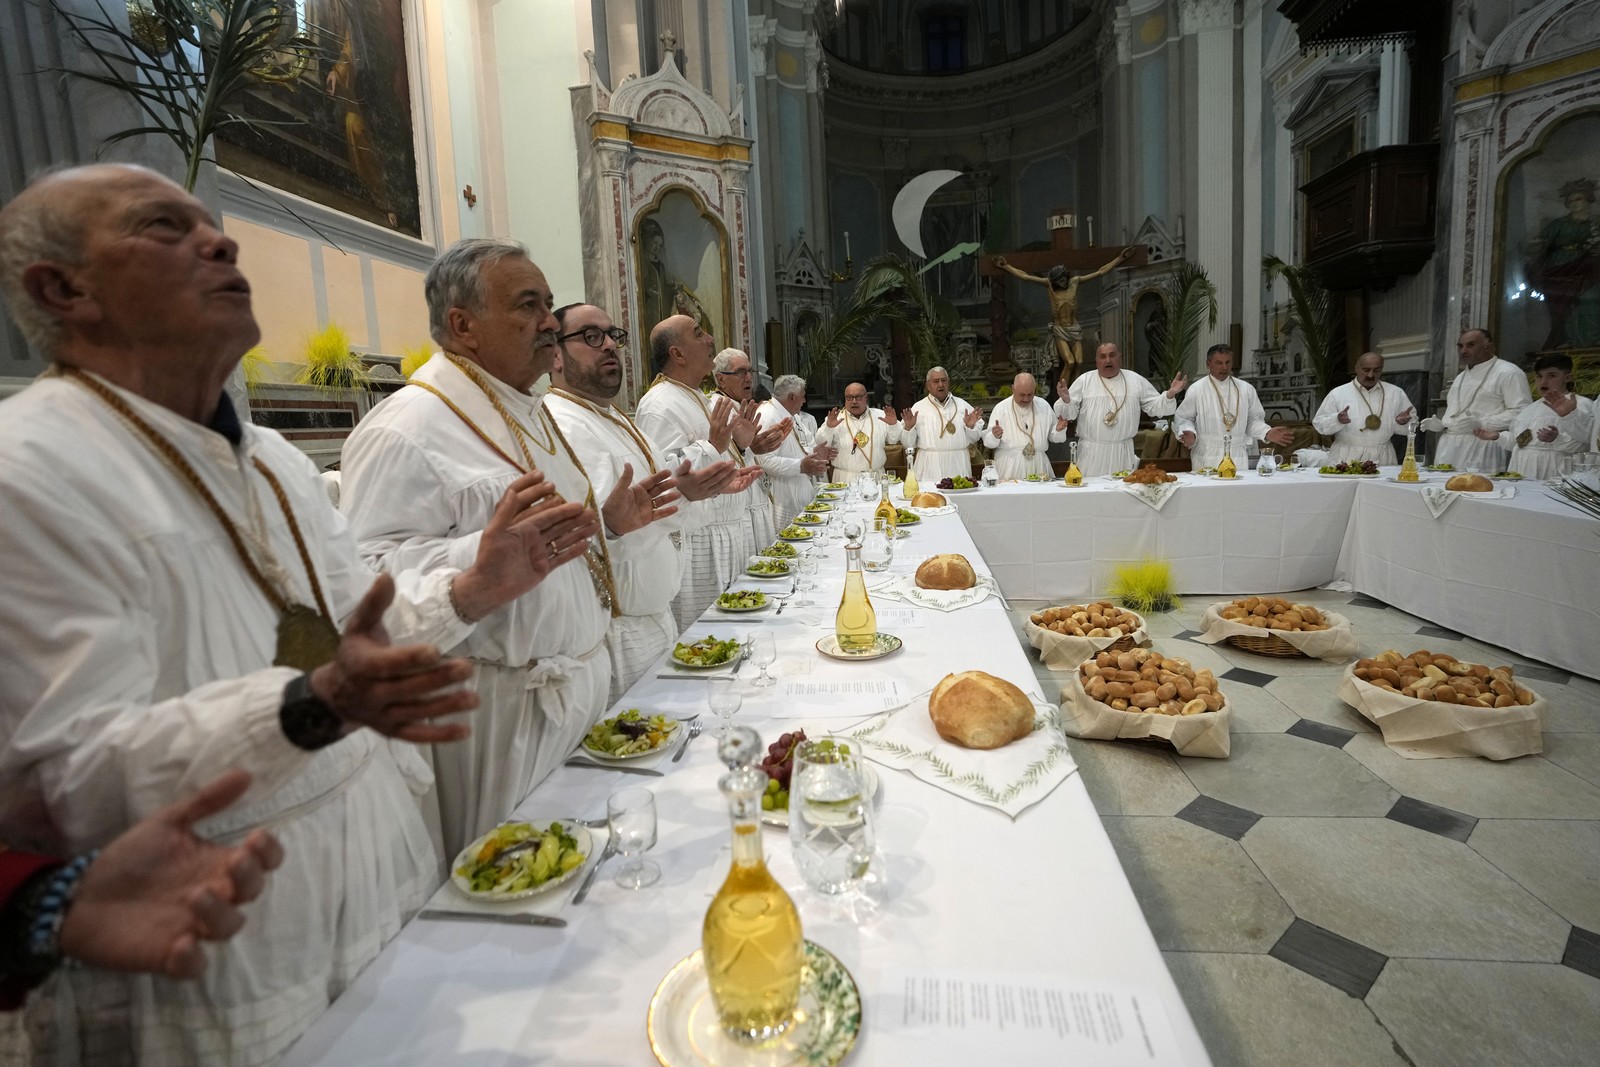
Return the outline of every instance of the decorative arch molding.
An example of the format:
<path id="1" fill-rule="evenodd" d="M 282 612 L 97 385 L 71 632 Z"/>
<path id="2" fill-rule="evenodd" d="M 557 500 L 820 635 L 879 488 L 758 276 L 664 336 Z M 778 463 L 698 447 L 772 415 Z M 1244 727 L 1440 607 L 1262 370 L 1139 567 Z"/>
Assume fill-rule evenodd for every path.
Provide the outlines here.
<path id="1" fill-rule="evenodd" d="M 1600 38 L 1600 5 L 1591 0 L 1557 0 L 1534 8 L 1513 19 L 1485 51 L 1482 64 L 1485 70 L 1531 63 L 1563 56 L 1575 51 L 1592 49 Z"/>
<path id="2" fill-rule="evenodd" d="M 573 106 L 580 160 L 580 187 L 588 191 L 580 206 L 587 300 L 605 307 L 638 338 L 624 364 L 624 390 L 620 402 L 631 404 L 648 384 L 648 331 L 653 324 L 642 321 L 641 257 L 637 243 L 642 219 L 655 213 L 671 193 L 679 190 L 690 198 L 721 240 L 723 321 L 713 323 L 722 344 L 753 352 L 755 337 L 752 329 L 748 187 L 752 143 L 735 131 L 743 127 L 710 96 L 686 80 L 676 63 L 669 62 L 647 77 L 630 77 L 612 91 L 601 79 L 588 52 L 590 84 L 573 89 Z"/>

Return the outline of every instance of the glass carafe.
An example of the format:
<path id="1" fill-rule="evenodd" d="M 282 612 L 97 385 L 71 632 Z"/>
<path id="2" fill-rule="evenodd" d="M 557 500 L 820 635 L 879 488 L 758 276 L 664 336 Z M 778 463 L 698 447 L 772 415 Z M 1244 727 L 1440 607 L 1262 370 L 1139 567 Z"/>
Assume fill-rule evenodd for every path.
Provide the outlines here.
<path id="1" fill-rule="evenodd" d="M 1414 426 L 1408 422 L 1406 451 L 1401 470 L 1396 480 L 1403 483 L 1415 483 L 1420 481 L 1415 444 L 1415 433 Z"/>
<path id="2" fill-rule="evenodd" d="M 861 542 L 853 540 L 846 545 L 846 573 L 843 593 L 836 615 L 836 636 L 841 651 L 847 653 L 861 653 L 871 651 L 877 644 L 877 625 L 876 614 L 867 593 L 864 577 Z"/>
<path id="3" fill-rule="evenodd" d="M 1084 482 L 1084 477 L 1077 463 L 1079 443 L 1075 440 L 1069 444 L 1069 464 L 1064 475 L 1064 484 L 1071 486 L 1082 486 Z"/>
<path id="4" fill-rule="evenodd" d="M 908 455 L 908 461 L 902 487 L 903 496 L 909 504 L 920 491 L 920 486 L 915 477 Z"/>
<path id="5" fill-rule="evenodd" d="M 890 538 L 892 538 L 898 521 L 898 514 L 896 508 L 889 499 L 888 484 L 886 480 L 881 488 L 879 501 L 872 517 L 874 523 L 880 520 L 885 524 Z"/>
<path id="6" fill-rule="evenodd" d="M 719 755 L 731 770 L 719 781 L 732 823 L 732 861 L 728 875 L 705 914 L 702 938 L 703 955 L 712 1001 L 725 1032 L 738 1041 L 759 1043 L 783 1033 L 795 1020 L 804 954 L 800 918 L 792 900 L 765 866 L 759 816 L 767 775 L 753 765 L 763 748 L 753 729 L 735 726 L 719 745 Z"/>
<path id="7" fill-rule="evenodd" d="M 1217 467 L 1217 477 L 1223 479 L 1233 479 L 1238 477 L 1237 467 L 1231 455 L 1231 434 L 1223 434 L 1223 456 Z"/>

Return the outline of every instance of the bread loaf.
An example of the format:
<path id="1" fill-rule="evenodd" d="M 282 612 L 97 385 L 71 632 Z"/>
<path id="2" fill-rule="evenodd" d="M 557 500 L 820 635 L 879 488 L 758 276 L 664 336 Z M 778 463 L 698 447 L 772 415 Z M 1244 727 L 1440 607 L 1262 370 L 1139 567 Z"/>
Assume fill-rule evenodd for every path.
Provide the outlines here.
<path id="1" fill-rule="evenodd" d="M 1489 478 L 1478 474 L 1459 474 L 1450 478 L 1446 483 L 1446 490 L 1469 492 L 1488 492 L 1493 490 L 1493 483 Z"/>
<path id="2" fill-rule="evenodd" d="M 1031 701 L 1019 688 L 1009 682 L 980 671 L 968 671 L 944 676 L 929 696 L 929 714 L 935 728 L 941 737 L 954 744 L 973 749 L 996 749 L 1031 734 L 1034 723 L 1034 709 Z"/>
<path id="3" fill-rule="evenodd" d="M 930 557 L 919 566 L 915 574 L 915 583 L 919 588 L 939 590 L 957 590 L 974 588 L 977 579 L 975 571 L 965 557 L 958 554 L 939 554 Z"/>
<path id="4" fill-rule="evenodd" d="M 947 499 L 941 494 L 934 492 L 920 492 L 911 500 L 911 506 L 921 508 L 938 508 L 947 505 Z"/>

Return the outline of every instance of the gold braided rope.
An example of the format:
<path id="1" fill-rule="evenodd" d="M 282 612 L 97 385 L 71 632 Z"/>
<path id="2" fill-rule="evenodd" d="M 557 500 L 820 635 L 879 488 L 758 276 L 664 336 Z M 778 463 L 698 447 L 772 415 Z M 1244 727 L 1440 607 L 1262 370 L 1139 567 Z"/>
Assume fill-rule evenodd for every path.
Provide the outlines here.
<path id="1" fill-rule="evenodd" d="M 652 450 L 643 434 L 626 414 L 617 410 L 611 405 L 602 406 L 559 387 L 552 386 L 551 392 L 564 399 L 581 406 L 603 417 L 626 432 L 639 448 L 652 474 L 657 473 L 658 469 L 652 454 Z"/>
<path id="2" fill-rule="evenodd" d="M 1121 410 L 1126 401 L 1131 390 L 1130 384 L 1124 378 L 1124 392 L 1122 397 L 1119 401 L 1109 388 L 1108 380 L 1104 375 L 1096 375 L 1109 399 L 1115 401 L 1114 407 L 1103 419 L 1104 424 L 1108 426 L 1114 425 L 1119 419 Z M 1119 370 L 1118 378 L 1122 376 Z"/>
<path id="3" fill-rule="evenodd" d="M 1242 396 L 1236 381 L 1230 376 L 1229 381 L 1234 402 L 1233 411 L 1229 411 L 1223 401 L 1221 392 L 1214 376 L 1208 375 L 1208 379 L 1210 383 L 1217 401 L 1224 430 L 1231 432 L 1238 420 L 1238 414 L 1242 405 Z"/>

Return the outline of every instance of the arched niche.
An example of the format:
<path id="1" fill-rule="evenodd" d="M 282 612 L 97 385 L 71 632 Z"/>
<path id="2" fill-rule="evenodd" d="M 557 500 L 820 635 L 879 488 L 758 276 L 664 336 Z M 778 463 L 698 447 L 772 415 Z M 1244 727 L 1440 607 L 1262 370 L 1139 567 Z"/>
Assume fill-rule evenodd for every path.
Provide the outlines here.
<path id="1" fill-rule="evenodd" d="M 645 340 L 656 323 L 675 314 L 690 314 L 723 345 L 731 344 L 728 238 L 720 219 L 707 209 L 698 193 L 686 186 L 665 186 L 636 218 L 634 230 L 637 325 L 636 335 Z"/>

